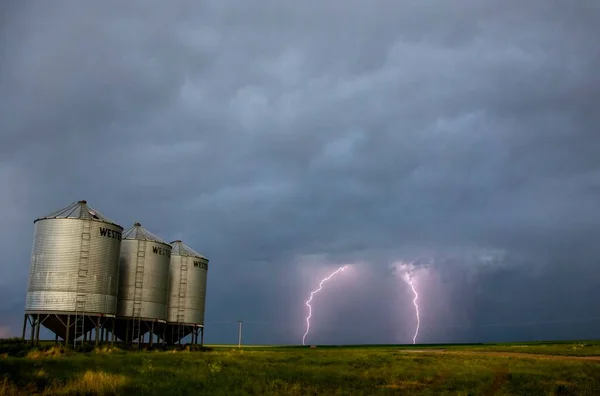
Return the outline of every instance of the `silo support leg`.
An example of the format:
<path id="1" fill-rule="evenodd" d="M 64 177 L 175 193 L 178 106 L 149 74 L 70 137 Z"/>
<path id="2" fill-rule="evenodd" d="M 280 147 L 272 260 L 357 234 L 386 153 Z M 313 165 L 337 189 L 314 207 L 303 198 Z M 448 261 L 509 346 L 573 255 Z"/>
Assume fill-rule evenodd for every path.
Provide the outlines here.
<path id="1" fill-rule="evenodd" d="M 149 342 L 151 348 L 153 346 L 154 336 L 154 325 L 155 323 L 156 322 L 152 321 L 150 331 L 150 337 Z"/>
<path id="2" fill-rule="evenodd" d="M 100 336 L 100 332 L 101 318 L 99 315 L 97 318 L 95 332 L 95 346 L 98 347 L 100 339 L 99 336 Z"/>
<path id="3" fill-rule="evenodd" d="M 204 327 L 202 327 L 201 330 L 201 338 L 200 345 L 203 346 L 204 344 Z"/>
<path id="4" fill-rule="evenodd" d="M 70 333 L 71 321 L 71 315 L 67 315 L 66 333 L 65 338 L 65 346 L 68 346 L 69 344 Z"/>
<path id="5" fill-rule="evenodd" d="M 112 324 L 111 341 L 111 345 L 113 345 L 115 340 L 115 325 L 116 319 L 114 318 L 112 318 Z"/>
<path id="6" fill-rule="evenodd" d="M 34 341 L 36 324 L 36 320 L 34 315 L 32 315 L 31 324 L 30 341 L 32 346 L 34 345 Z"/>
<path id="7" fill-rule="evenodd" d="M 37 317 L 36 328 L 36 345 L 39 345 L 39 336 L 41 324 L 40 320 L 40 316 L 38 313 Z"/>
<path id="8" fill-rule="evenodd" d="M 22 333 L 22 339 L 25 340 L 26 333 L 28 320 L 28 315 L 26 314 L 25 313 L 24 318 Z"/>

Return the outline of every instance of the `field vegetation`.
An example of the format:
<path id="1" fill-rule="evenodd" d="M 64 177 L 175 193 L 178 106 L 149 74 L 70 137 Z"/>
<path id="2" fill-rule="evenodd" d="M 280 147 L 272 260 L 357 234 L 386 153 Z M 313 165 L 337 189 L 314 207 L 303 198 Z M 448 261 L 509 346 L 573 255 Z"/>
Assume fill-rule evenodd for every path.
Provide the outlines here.
<path id="1" fill-rule="evenodd" d="M 198 394 L 221 395 L 360 395 L 381 394 L 432 395 L 600 395 L 600 342 L 590 341 L 547 343 L 468 345 L 366 346 L 321 346 L 313 347 L 257 346 L 238 347 L 229 345 L 217 345 L 202 349 L 198 348 L 139 350 L 129 350 L 107 346 L 95 349 L 89 346 L 83 351 L 74 351 L 49 343 L 33 348 L 18 340 L 0 340 L 0 395 L 136 395 L 187 395 Z"/>

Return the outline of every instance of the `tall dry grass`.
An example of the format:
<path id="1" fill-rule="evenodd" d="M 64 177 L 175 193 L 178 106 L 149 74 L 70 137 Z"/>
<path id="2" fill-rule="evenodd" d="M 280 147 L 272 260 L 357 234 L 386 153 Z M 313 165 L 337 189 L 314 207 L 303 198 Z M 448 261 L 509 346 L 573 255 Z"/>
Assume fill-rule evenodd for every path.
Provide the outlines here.
<path id="1" fill-rule="evenodd" d="M 26 358 L 31 359 L 37 359 L 62 356 L 68 352 L 64 346 L 53 346 L 45 350 L 33 349 L 26 353 Z"/>
<path id="2" fill-rule="evenodd" d="M 57 389 L 49 389 L 51 395 L 71 395 L 75 394 L 90 395 L 115 395 L 122 394 L 122 388 L 126 383 L 126 378 L 125 376 L 108 373 L 101 371 L 95 371 L 88 370 L 84 374 L 77 378 L 68 382 Z"/>

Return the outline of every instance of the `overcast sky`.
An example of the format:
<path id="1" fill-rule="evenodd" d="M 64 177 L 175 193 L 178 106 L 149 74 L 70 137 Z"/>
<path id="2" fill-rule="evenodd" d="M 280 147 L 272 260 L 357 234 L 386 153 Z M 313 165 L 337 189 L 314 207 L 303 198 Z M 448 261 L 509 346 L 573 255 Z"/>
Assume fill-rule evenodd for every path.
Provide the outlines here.
<path id="1" fill-rule="evenodd" d="M 245 343 L 299 343 L 304 332 L 305 300 L 323 276 L 345 263 L 353 266 L 332 280 L 315 299 L 309 343 L 411 342 L 415 324 L 412 292 L 392 264 L 418 259 L 413 278 L 421 297 L 421 342 L 497 341 L 597 337 L 600 333 L 600 110 L 600 4 L 597 0 L 561 1 L 538 0 L 330 1 L 36 1 L 14 0 L 0 4 L 0 212 L 2 216 L 0 283 L 0 335 L 20 333 L 32 242 L 33 220 L 81 199 L 127 228 L 137 221 L 166 240 L 180 239 L 210 258 L 206 323 L 206 342 L 237 342 L 237 319 L 246 319 Z"/>

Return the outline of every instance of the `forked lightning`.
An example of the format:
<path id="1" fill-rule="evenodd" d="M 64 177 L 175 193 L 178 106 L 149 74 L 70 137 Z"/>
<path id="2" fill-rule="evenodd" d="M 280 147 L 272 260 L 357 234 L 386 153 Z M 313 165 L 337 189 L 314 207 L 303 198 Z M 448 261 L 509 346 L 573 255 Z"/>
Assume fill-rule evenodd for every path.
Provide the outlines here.
<path id="1" fill-rule="evenodd" d="M 417 321 L 416 328 L 413 338 L 413 344 L 416 344 L 416 340 L 418 336 L 419 331 L 420 321 L 419 307 L 417 302 L 418 298 L 418 294 L 415 288 L 412 278 L 407 270 L 406 274 L 406 278 L 405 278 L 407 282 L 410 286 L 414 294 L 414 296 L 413 303 L 415 307 L 416 317 Z"/>
<path id="2" fill-rule="evenodd" d="M 310 293 L 310 298 L 304 303 L 308 308 L 309 312 L 306 321 L 306 330 L 302 338 L 302 345 L 306 345 L 305 342 L 306 336 L 308 335 L 310 328 L 310 319 L 312 315 L 312 311 L 311 302 L 315 294 L 319 292 L 322 288 L 324 283 L 329 280 L 334 276 L 339 273 L 344 271 L 348 266 L 346 265 L 339 268 L 321 281 L 318 288 L 314 291 Z"/>

